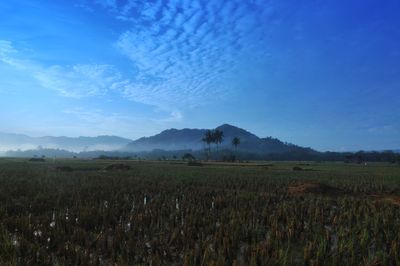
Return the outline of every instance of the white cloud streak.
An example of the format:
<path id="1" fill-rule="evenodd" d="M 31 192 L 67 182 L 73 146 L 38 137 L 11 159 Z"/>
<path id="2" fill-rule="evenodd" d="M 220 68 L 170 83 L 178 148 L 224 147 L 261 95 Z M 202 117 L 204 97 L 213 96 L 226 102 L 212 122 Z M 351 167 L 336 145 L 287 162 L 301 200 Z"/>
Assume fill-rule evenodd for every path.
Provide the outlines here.
<path id="1" fill-rule="evenodd" d="M 56 90 L 63 96 L 77 98 L 91 96 L 102 95 L 106 94 L 109 89 L 116 81 L 120 80 L 120 75 L 112 66 L 106 65 L 77 65 L 64 67 L 55 65 L 36 72 L 34 76 L 40 83 L 43 87 Z"/>
<path id="2" fill-rule="evenodd" d="M 115 112 L 114 113 L 99 109 L 89 109 L 81 107 L 77 107 L 62 111 L 65 112 L 63 113 L 74 118 L 75 122 L 72 129 L 68 129 L 66 130 L 84 132 L 89 135 L 109 134 L 113 135 L 116 128 L 120 132 L 118 133 L 126 137 L 133 138 L 141 137 L 144 135 L 148 135 L 161 130 L 165 129 L 165 126 L 172 122 L 179 122 L 184 116 L 178 111 L 172 111 L 166 118 L 152 119 L 142 116 L 131 116 Z"/>
<path id="3" fill-rule="evenodd" d="M 261 26 L 270 15 L 270 11 L 262 7 L 262 1 L 252 0 L 211 1 L 195 0 L 157 0 L 144 2 L 132 0 L 121 2 L 113 0 L 96 0 L 95 3 L 109 10 L 113 17 L 129 22 L 130 29 L 121 33 L 114 45 L 136 66 L 131 72 L 131 76 L 123 76 L 115 66 L 100 64 L 79 64 L 68 66 L 55 65 L 45 66 L 39 63 L 21 59 L 19 52 L 8 42 L 0 42 L 0 60 L 9 65 L 30 74 L 42 87 L 56 91 L 62 96 L 80 98 L 107 94 L 111 90 L 131 100 L 142 103 L 152 105 L 165 112 L 172 113 L 170 118 L 174 121 L 182 119 L 180 110 L 230 97 L 239 88 L 232 88 L 233 81 L 241 66 L 240 57 L 260 47 L 259 40 L 263 33 Z"/>
<path id="4" fill-rule="evenodd" d="M 140 72 L 133 77 L 118 84 L 120 91 L 130 99 L 166 108 L 173 106 L 191 106 L 225 97 L 233 91 L 227 85 L 226 80 L 236 75 L 240 64 L 239 59 L 242 55 L 254 48 L 262 34 L 262 25 L 269 16 L 270 10 L 261 7 L 262 1 L 241 1 L 237 0 L 227 1 L 177 0 L 162 1 L 158 0 L 145 2 L 128 0 L 124 5 L 110 7 L 117 19 L 131 22 L 131 28 L 120 35 L 116 45 L 136 66 Z M 103 7 L 108 5 L 104 2 Z"/>
<path id="5" fill-rule="evenodd" d="M 43 87 L 57 92 L 61 95 L 67 97 L 79 98 L 106 94 L 110 87 L 116 82 L 121 80 L 121 76 L 117 70 L 112 66 L 108 65 L 101 65 L 93 64 L 65 66 L 55 65 L 46 67 L 37 62 L 23 59 L 18 50 L 13 47 L 12 43 L 8 41 L 0 40 L 0 61 L 10 66 L 31 76 Z"/>
<path id="6" fill-rule="evenodd" d="M 0 40 L 0 61 L 7 65 L 25 73 L 36 80 L 41 87 L 57 92 L 60 96 L 72 98 L 79 98 L 105 95 L 111 90 L 123 93 L 124 96 L 132 92 L 124 90 L 130 90 L 134 86 L 146 86 L 142 84 L 136 85 L 129 81 L 124 79 L 120 73 L 115 67 L 110 65 L 90 64 L 80 64 L 69 66 L 54 65 L 46 67 L 37 62 L 23 59 L 18 50 L 13 47 L 12 43 L 8 41 Z M 122 128 L 126 127 L 134 122 L 146 123 L 150 122 L 159 125 L 174 122 L 180 122 L 183 118 L 182 113 L 175 107 L 167 108 L 163 105 L 159 106 L 152 99 L 151 95 L 145 93 L 146 89 L 143 87 L 142 94 L 136 94 L 135 100 L 142 103 L 152 104 L 157 107 L 155 111 L 165 113 L 165 117 L 156 119 L 134 119 L 118 114 L 103 114 L 97 110 L 73 109 L 64 112 L 67 114 L 73 115 L 80 120 L 90 124 L 101 131 L 105 131 L 107 129 Z M 105 125 L 105 128 L 99 128 L 100 125 Z"/>

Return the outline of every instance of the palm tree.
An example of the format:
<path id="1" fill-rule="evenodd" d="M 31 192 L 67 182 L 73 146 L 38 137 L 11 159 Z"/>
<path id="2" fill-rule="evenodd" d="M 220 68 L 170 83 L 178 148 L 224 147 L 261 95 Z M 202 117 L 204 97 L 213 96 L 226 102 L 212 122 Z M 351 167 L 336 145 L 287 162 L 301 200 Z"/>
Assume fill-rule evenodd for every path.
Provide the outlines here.
<path id="1" fill-rule="evenodd" d="M 208 159 L 209 159 L 211 150 L 210 145 L 213 141 L 214 143 L 214 134 L 211 130 L 207 130 L 203 138 L 202 137 L 202 141 L 208 145 L 207 158 Z"/>
<path id="2" fill-rule="evenodd" d="M 218 151 L 218 144 L 222 143 L 223 141 L 224 136 L 223 131 L 217 129 L 213 131 L 215 132 L 213 133 L 214 137 L 213 140 L 215 144 L 216 142 L 217 148 L 217 153 Z"/>
<path id="3" fill-rule="evenodd" d="M 235 148 L 235 154 L 237 150 L 237 147 L 240 143 L 240 138 L 238 137 L 234 137 L 232 140 L 232 144 Z"/>
<path id="4" fill-rule="evenodd" d="M 235 154 L 236 155 L 232 156 L 233 161 L 236 161 L 237 159 L 237 147 L 240 143 L 240 138 L 238 137 L 234 137 L 232 140 L 232 144 L 235 148 Z"/>

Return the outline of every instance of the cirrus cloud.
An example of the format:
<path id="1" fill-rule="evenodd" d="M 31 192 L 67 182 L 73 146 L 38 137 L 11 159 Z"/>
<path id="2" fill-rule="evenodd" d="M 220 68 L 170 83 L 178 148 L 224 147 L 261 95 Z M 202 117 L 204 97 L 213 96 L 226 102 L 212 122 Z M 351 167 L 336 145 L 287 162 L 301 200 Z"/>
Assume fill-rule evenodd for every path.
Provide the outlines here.
<path id="1" fill-rule="evenodd" d="M 62 66 L 56 65 L 36 71 L 34 76 L 40 83 L 43 87 L 56 90 L 63 96 L 77 98 L 91 96 L 102 95 L 106 94 L 110 87 L 117 81 L 121 79 L 119 72 L 109 65 L 95 65 L 84 65 Z"/>
<path id="2" fill-rule="evenodd" d="M 57 65 L 45 66 L 39 62 L 26 59 L 9 41 L 0 40 L 0 61 L 11 67 L 15 68 L 18 71 L 22 71 L 28 75 L 33 77 L 42 87 L 58 92 L 61 96 L 79 98 L 106 94 L 110 87 L 116 82 L 121 80 L 121 75 L 113 66 L 101 64 L 80 64 L 68 66 Z"/>
<path id="3" fill-rule="evenodd" d="M 130 99 L 162 107 L 179 106 L 192 106 L 223 98 L 233 93 L 231 85 L 228 81 L 238 74 L 241 64 L 240 59 L 251 51 L 260 50 L 260 40 L 263 35 L 262 26 L 270 16 L 270 9 L 265 8 L 262 1 L 238 1 L 170 0 L 166 1 L 158 0 L 145 2 L 129 0 L 123 4 L 117 5 L 109 5 L 108 1 L 103 1 L 100 6 L 109 8 L 111 14 L 117 19 L 127 22 L 130 28 L 120 34 L 115 46 L 136 66 L 130 78 L 118 84 L 121 92 Z"/>

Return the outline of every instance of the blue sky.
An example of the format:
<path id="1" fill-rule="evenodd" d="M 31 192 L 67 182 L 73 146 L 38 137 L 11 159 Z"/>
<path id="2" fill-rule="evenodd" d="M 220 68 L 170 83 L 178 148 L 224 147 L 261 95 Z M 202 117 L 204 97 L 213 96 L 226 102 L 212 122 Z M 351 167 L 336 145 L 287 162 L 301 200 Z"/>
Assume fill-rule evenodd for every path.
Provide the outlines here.
<path id="1" fill-rule="evenodd" d="M 400 2 L 396 0 L 311 1 L 279 0 L 161 0 L 147 1 L 125 0 L 78 0 L 74 1 L 48 0 L 1 0 L 0 6 L 0 131 L 23 133 L 35 136 L 43 135 L 92 136 L 107 134 L 134 138 L 157 133 L 166 128 L 211 128 L 227 122 L 247 129 L 260 136 L 273 136 L 289 142 L 322 150 L 344 150 L 400 148 L 400 15 Z"/>

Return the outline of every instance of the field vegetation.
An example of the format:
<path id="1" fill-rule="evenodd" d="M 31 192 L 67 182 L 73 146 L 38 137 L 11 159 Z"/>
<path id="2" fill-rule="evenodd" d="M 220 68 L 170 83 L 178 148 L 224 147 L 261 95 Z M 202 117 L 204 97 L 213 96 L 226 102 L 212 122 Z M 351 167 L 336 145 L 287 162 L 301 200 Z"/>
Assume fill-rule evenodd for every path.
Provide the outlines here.
<path id="1" fill-rule="evenodd" d="M 400 168 L 397 164 L 381 163 L 366 164 L 277 162 L 231 163 L 167 161 L 163 162 L 95 160 L 60 160 L 30 161 L 26 159 L 0 159 L 0 265 L 7 265 L 257 265 L 400 265 Z"/>

